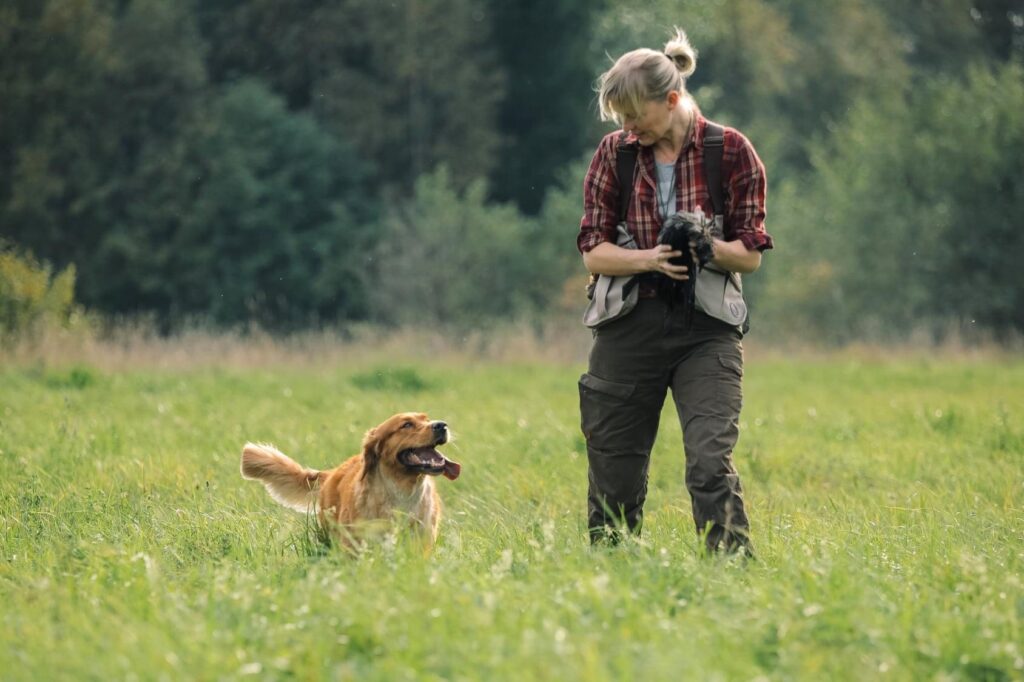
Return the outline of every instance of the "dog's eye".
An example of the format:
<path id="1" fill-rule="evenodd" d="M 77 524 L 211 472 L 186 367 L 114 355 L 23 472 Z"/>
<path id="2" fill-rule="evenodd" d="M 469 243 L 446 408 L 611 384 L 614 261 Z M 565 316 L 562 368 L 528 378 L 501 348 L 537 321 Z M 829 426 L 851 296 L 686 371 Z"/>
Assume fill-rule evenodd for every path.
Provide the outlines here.
<path id="1" fill-rule="evenodd" d="M 406 421 L 402 426 L 401 428 L 403 429 L 412 428 L 414 425 L 414 423 L 410 421 Z"/>

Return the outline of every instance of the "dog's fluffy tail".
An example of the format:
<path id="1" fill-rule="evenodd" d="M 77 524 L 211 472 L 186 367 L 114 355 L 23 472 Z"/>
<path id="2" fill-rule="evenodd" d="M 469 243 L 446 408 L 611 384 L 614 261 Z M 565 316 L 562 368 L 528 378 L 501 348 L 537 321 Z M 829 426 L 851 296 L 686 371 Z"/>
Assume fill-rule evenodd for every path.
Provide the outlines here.
<path id="1" fill-rule="evenodd" d="M 266 487 L 270 495 L 279 503 L 300 512 L 305 512 L 315 510 L 321 480 L 323 473 L 316 470 L 305 468 L 270 445 L 247 443 L 243 450 L 241 460 L 241 473 L 243 478 L 261 481 Z"/>

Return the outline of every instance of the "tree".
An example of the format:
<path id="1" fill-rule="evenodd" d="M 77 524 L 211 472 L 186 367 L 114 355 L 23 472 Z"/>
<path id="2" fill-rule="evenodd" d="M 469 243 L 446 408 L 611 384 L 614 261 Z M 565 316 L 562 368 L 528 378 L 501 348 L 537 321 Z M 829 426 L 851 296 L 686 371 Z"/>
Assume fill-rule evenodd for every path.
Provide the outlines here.
<path id="1" fill-rule="evenodd" d="M 0 234 L 62 267 L 78 260 L 95 245 L 97 210 L 119 151 L 117 139 L 109 133 L 107 119 L 113 108 L 105 92 L 106 77 L 112 66 L 114 14 L 109 4 L 87 0 L 54 0 L 45 3 L 19 2 L 5 5 L 0 11 L 0 96 L 4 106 L 0 117 Z"/>
<path id="2" fill-rule="evenodd" d="M 9 127 L 3 126 L 3 134 L 15 151 L 10 165 L 10 194 L 0 215 L 4 234 L 60 266 L 78 265 L 81 300 L 91 306 L 115 311 L 148 306 L 148 298 L 135 299 L 138 289 L 120 287 L 127 270 L 110 267 L 112 250 L 149 255 L 148 239 L 160 240 L 157 224 L 148 225 L 145 232 L 128 229 L 127 219 L 138 203 L 153 202 L 147 187 L 138 183 L 140 165 L 172 156 L 174 146 L 207 94 L 200 42 L 186 11 L 172 0 L 136 0 L 117 12 L 111 3 L 82 0 L 53 0 L 38 9 L 18 14 L 14 36 L 4 49 L 16 58 L 3 77 L 4 87 L 15 90 Z M 148 263 L 144 257 L 131 266 L 146 271 Z M 175 190 L 159 185 L 155 192 Z"/>
<path id="3" fill-rule="evenodd" d="M 787 240 L 799 250 L 781 254 L 774 266 L 788 274 L 772 279 L 763 299 L 773 315 L 838 340 L 863 337 L 900 338 L 924 328 L 938 338 L 952 326 L 967 333 L 990 330 L 1001 336 L 1024 330 L 1024 276 L 1015 260 L 1024 243 L 1016 218 L 1024 201 L 1024 67 L 1013 63 L 997 67 L 973 67 L 962 79 L 944 77 L 928 80 L 912 93 L 896 93 L 885 101 L 861 102 L 833 137 L 812 147 L 813 170 L 799 189 L 791 185 L 781 205 Z"/>
<path id="4" fill-rule="evenodd" d="M 210 46 L 210 67 L 214 80 L 228 82 L 242 76 L 259 77 L 285 98 L 291 109 L 310 111 L 327 130 L 353 142 L 361 155 L 371 163 L 379 190 L 407 195 L 417 177 L 442 163 L 449 165 L 454 183 L 461 187 L 490 171 L 497 159 L 499 136 L 495 129 L 497 107 L 503 92 L 504 76 L 491 45 L 491 26 L 483 0 L 402 0 L 387 3 L 360 0 L 283 3 L 272 0 L 213 0 L 195 3 L 199 23 Z"/>
<path id="5" fill-rule="evenodd" d="M 194 0 L 190 4 L 198 27 L 206 43 L 206 64 L 212 83 L 229 84 L 244 78 L 259 79 L 285 100 L 290 110 L 307 110 L 316 94 L 317 62 L 313 57 L 311 39 L 325 7 L 344 3 L 315 0 Z M 329 71 L 333 65 L 323 64 L 318 66 Z"/>
<path id="6" fill-rule="evenodd" d="M 543 246 L 551 241 L 538 221 L 523 217 L 513 205 L 486 204 L 487 187 L 483 181 L 476 181 L 462 192 L 456 190 L 445 167 L 419 178 L 413 197 L 389 210 L 382 226 L 383 235 L 375 261 L 371 299 L 378 320 L 390 323 L 432 324 L 460 328 L 488 322 L 513 320 L 518 316 L 543 310 L 557 293 L 565 277 L 558 252 Z"/>
<path id="7" fill-rule="evenodd" d="M 960 73 L 977 61 L 1005 62 L 1014 59 L 1024 59 L 1024 7 L 1019 0 L 906 0 L 884 1 L 878 0 L 877 4 L 889 19 L 904 48 L 907 62 L 922 76 Z"/>
<path id="8" fill-rule="evenodd" d="M 507 85 L 497 121 L 502 138 L 500 161 L 491 174 L 492 196 L 498 201 L 513 201 L 527 214 L 535 214 L 541 206 L 546 191 L 563 165 L 577 157 L 588 144 L 588 134 L 593 128 L 592 121 L 594 96 L 592 85 L 596 76 L 592 68 L 590 49 L 594 24 L 605 3 L 585 0 L 529 0 L 510 3 L 493 0 L 489 3 L 495 27 L 494 41 L 499 53 L 498 65 L 507 73 Z"/>
<path id="9" fill-rule="evenodd" d="M 164 161 L 139 175 L 140 184 L 156 188 L 162 175 L 169 174 L 168 187 L 185 187 L 191 175 L 191 194 L 134 203 L 132 216 L 142 239 L 127 240 L 129 245 L 147 245 L 150 253 L 125 252 L 123 265 L 134 279 L 117 288 L 159 297 L 159 309 L 173 319 L 186 315 L 207 316 L 222 325 L 255 321 L 273 329 L 367 315 L 364 272 L 368 254 L 374 242 L 375 205 L 369 193 L 364 169 L 350 146 L 323 130 L 308 114 L 289 114 L 282 100 L 256 81 L 244 80 L 228 88 L 211 106 L 208 124 L 190 132 L 172 163 Z M 185 199 L 180 211 L 167 210 Z"/>

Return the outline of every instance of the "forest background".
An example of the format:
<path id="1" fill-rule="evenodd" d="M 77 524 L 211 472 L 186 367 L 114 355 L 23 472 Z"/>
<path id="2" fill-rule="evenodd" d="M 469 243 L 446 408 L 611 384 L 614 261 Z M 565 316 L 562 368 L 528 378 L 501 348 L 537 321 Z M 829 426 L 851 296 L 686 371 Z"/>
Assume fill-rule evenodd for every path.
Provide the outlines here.
<path id="1" fill-rule="evenodd" d="M 689 87 L 707 117 L 739 128 L 753 141 L 769 171 L 768 229 L 778 246 L 746 282 L 755 332 L 761 339 L 815 343 L 1016 340 L 1024 328 L 1024 229 L 1024 6 L 1017 0 L 686 1 L 494 0 L 3 0 L 0 7 L 0 324 L 7 332 L 51 321 L 148 319 L 166 333 L 199 323 L 222 329 L 261 327 L 274 333 L 358 324 L 476 329 L 511 320 L 578 319 L 586 276 L 574 244 L 582 208 L 581 179 L 597 141 L 612 127 L 598 120 L 593 83 L 614 57 L 636 47 L 662 48 L 674 24 L 686 29 L 700 56 Z"/>

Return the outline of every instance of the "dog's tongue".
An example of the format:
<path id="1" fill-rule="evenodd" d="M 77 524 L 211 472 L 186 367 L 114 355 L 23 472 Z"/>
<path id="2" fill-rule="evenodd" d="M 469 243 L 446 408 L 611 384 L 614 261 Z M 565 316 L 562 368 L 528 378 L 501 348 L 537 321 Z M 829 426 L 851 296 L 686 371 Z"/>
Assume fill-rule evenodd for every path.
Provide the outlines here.
<path id="1" fill-rule="evenodd" d="M 444 466 L 443 475 L 450 480 L 454 480 L 457 479 L 461 472 L 461 465 L 446 458 Z"/>

